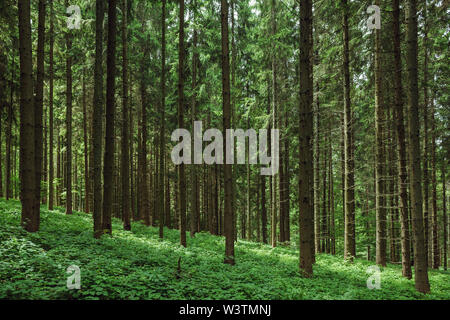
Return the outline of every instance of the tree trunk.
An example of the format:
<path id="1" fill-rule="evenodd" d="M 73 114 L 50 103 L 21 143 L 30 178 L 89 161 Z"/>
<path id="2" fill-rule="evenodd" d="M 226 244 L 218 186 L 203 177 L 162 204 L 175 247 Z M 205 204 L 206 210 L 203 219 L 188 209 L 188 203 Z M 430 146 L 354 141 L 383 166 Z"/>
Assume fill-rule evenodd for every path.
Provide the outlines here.
<path id="1" fill-rule="evenodd" d="M 275 129 L 277 128 L 277 106 L 278 100 L 277 75 L 277 69 L 275 37 L 277 32 L 276 21 L 276 7 L 275 0 L 271 0 L 271 34 L 274 39 L 272 41 L 274 42 L 273 46 L 272 59 L 272 128 Z M 272 201 L 271 199 L 272 219 L 271 223 L 272 231 L 272 247 L 276 247 L 277 241 L 276 229 L 277 227 L 277 187 L 277 176 L 272 174 Z"/>
<path id="2" fill-rule="evenodd" d="M 85 197 L 85 201 L 84 212 L 90 212 L 89 207 L 89 196 L 90 191 L 89 176 L 89 163 L 88 158 L 89 154 L 88 141 L 89 140 L 87 127 L 88 121 L 87 113 L 86 98 L 86 85 L 85 72 L 83 68 L 82 83 L 82 96 L 83 118 L 83 130 L 84 152 L 84 169 Z"/>
<path id="3" fill-rule="evenodd" d="M 400 200 L 401 243 L 402 259 L 402 275 L 408 279 L 412 277 L 410 258 L 410 235 L 409 230 L 408 207 L 407 182 L 407 168 L 405 132 L 404 122 L 403 107 L 402 78 L 400 31 L 400 15 L 399 0 L 393 0 L 393 18 L 394 68 L 395 83 L 394 87 L 395 93 L 395 109 L 394 113 L 397 136 L 398 182 L 398 189 Z"/>
<path id="4" fill-rule="evenodd" d="M 423 214 L 425 238 L 425 248 L 427 264 L 431 268 L 431 259 L 430 240 L 429 205 L 429 157 L 428 112 L 428 101 L 429 103 L 428 94 L 428 33 L 427 10 L 427 5 L 425 0 L 423 11 L 424 26 L 423 49 L 424 47 L 423 84 L 423 97 L 424 101 L 423 108 L 423 120 L 424 124 L 423 131 L 424 146 L 423 153 L 423 201 Z"/>
<path id="5" fill-rule="evenodd" d="M 94 231 L 94 237 L 99 238 L 102 234 L 102 193 L 101 189 L 102 185 L 101 177 L 102 167 L 102 162 L 101 158 L 102 154 L 102 138 L 103 134 L 102 125 L 103 101 L 103 70 L 102 66 L 103 38 L 104 3 L 104 0 L 96 0 L 96 39 L 94 79 L 93 115 L 93 156 L 94 160 L 93 169 L 93 209 Z"/>
<path id="6" fill-rule="evenodd" d="M 417 5 L 416 0 L 408 0 L 406 17 L 407 25 L 407 55 L 406 59 L 408 74 L 408 102 L 409 108 L 408 112 L 409 130 L 409 151 L 410 173 L 410 181 L 414 246 L 415 287 L 418 291 L 424 293 L 430 292 L 430 287 L 428 279 L 427 265 L 424 234 L 422 210 L 422 199 L 421 180 L 420 157 L 419 122 L 418 101 L 418 81 L 417 24 Z"/>
<path id="7" fill-rule="evenodd" d="M 53 83 L 54 75 L 54 23 L 53 0 L 50 3 L 50 29 L 49 33 L 50 39 L 49 60 L 49 156 L 49 165 L 48 188 L 48 210 L 54 210 L 54 156 L 53 152 L 54 136 L 54 121 L 53 98 L 53 91 L 54 87 Z"/>
<path id="8" fill-rule="evenodd" d="M 162 14 L 161 21 L 162 19 L 161 34 L 162 49 L 161 56 L 161 108 L 160 112 L 161 120 L 160 124 L 159 149 L 159 159 L 158 182 L 158 198 L 159 224 L 159 237 L 163 239 L 163 232 L 165 213 L 164 203 L 165 201 L 164 197 L 165 187 L 164 169 L 165 151 L 165 88 L 166 84 L 165 77 L 166 42 L 165 38 L 166 20 L 166 1 L 164 0 L 162 2 Z"/>
<path id="9" fill-rule="evenodd" d="M 128 13 L 127 8 L 127 0 L 122 0 L 122 24 L 121 28 L 122 34 L 122 129 L 121 152 L 121 166 L 122 198 L 121 209 L 124 230 L 131 230 L 130 217 L 130 174 L 129 169 L 130 165 L 129 152 L 129 112 L 130 114 L 128 99 L 128 75 L 127 30 L 127 17 Z"/>
<path id="10" fill-rule="evenodd" d="M 447 270 L 448 258 L 448 225 L 446 207 L 446 203 L 447 199 L 446 194 L 446 167 L 447 163 L 446 159 L 444 159 L 441 171 L 442 178 L 443 206 L 443 264 L 444 270 Z"/>
<path id="11" fill-rule="evenodd" d="M 314 223 L 315 233 L 314 231 L 315 239 L 315 253 L 318 253 L 320 249 L 320 225 L 319 221 L 320 211 L 320 168 L 319 135 L 320 109 L 319 98 L 320 97 L 316 96 L 316 102 L 314 105 L 314 112 L 313 116 L 314 128 L 314 156 L 314 194 Z M 318 88 L 318 84 L 316 84 L 317 90 Z"/>
<path id="12" fill-rule="evenodd" d="M 180 0 L 179 17 L 179 54 L 178 77 L 178 127 L 183 129 L 184 125 L 184 61 L 185 57 L 184 42 L 184 0 Z M 187 246 L 186 239 L 186 196 L 185 167 L 183 162 L 178 167 L 178 183 L 179 201 L 180 205 L 179 209 L 180 227 L 180 244 L 185 247 Z"/>
<path id="13" fill-rule="evenodd" d="M 349 60 L 349 45 L 348 10 L 347 0 L 343 0 L 344 11 L 343 20 L 343 38 L 344 46 L 343 50 L 344 68 L 344 153 L 345 159 L 344 163 L 345 169 L 345 181 L 344 185 L 345 195 L 345 228 L 344 251 L 344 258 L 353 261 L 353 259 L 356 255 L 355 215 L 354 182 L 354 172 L 353 145 L 352 141 L 353 133 L 353 122 L 351 105 Z"/>
<path id="14" fill-rule="evenodd" d="M 72 44 L 71 40 L 72 34 L 69 28 L 66 32 L 66 150 L 65 171 L 66 202 L 66 214 L 72 214 L 72 54 L 71 52 Z M 68 7 L 68 0 L 65 1 L 65 6 Z"/>
<path id="15" fill-rule="evenodd" d="M 116 0 L 110 0 L 108 7 L 108 29 L 107 52 L 107 60 L 106 103 L 105 116 L 106 120 L 105 135 L 104 169 L 103 175 L 104 179 L 103 194 L 102 228 L 107 234 L 112 234 L 111 218 L 113 199 L 113 188 L 115 184 L 113 182 L 115 145 L 114 141 L 115 101 L 114 97 L 115 93 L 115 64 L 116 42 Z"/>
<path id="16" fill-rule="evenodd" d="M 19 36 L 20 74 L 20 187 L 20 196 L 22 207 L 21 224 L 26 231 L 31 232 L 36 232 L 39 228 L 39 217 L 35 208 L 36 204 L 35 199 L 36 178 L 35 169 L 35 114 L 33 94 L 32 60 L 31 37 L 30 12 L 30 0 L 18 0 Z"/>
<path id="17" fill-rule="evenodd" d="M 440 265 L 440 254 L 438 232 L 438 227 L 437 188 L 437 183 L 436 152 L 436 125 L 435 120 L 434 95 L 431 100 L 431 129 L 432 135 L 431 148 L 431 152 L 432 186 L 432 241 L 432 265 L 433 269 L 438 269 Z"/>
<path id="18" fill-rule="evenodd" d="M 223 126 L 223 131 L 230 129 L 231 125 L 230 89 L 230 76 L 229 53 L 228 22 L 228 0 L 221 0 L 221 32 L 222 54 L 222 80 Z M 233 177 L 232 166 L 229 164 L 224 164 L 224 217 L 224 231 L 226 240 L 225 247 L 225 256 L 224 263 L 232 265 L 235 265 L 234 248 L 234 225 L 233 220 L 234 213 L 232 203 L 232 191 Z M 226 147 L 224 143 L 224 150 L 223 154 L 225 160 L 227 156 Z"/>
<path id="19" fill-rule="evenodd" d="M 44 57 L 45 35 L 45 0 L 39 0 L 38 5 L 38 32 L 37 55 L 37 72 L 35 92 L 34 112 L 35 120 L 35 128 L 34 126 L 35 134 L 34 138 L 35 140 L 35 176 L 36 174 L 35 183 L 35 205 L 36 215 L 40 216 L 41 186 L 43 154 L 43 98 L 44 76 Z"/>
<path id="20" fill-rule="evenodd" d="M 190 233 L 191 237 L 195 237 L 195 233 L 199 232 L 199 228 L 200 210 L 199 206 L 200 204 L 199 196 L 198 175 L 197 165 L 194 163 L 195 155 L 193 151 L 192 153 L 193 166 L 191 166 L 191 184 L 192 182 L 191 191 L 191 220 Z M 196 106 L 197 100 L 197 63 L 198 59 L 197 44 L 197 30 L 195 27 L 193 37 L 193 44 L 192 67 L 192 110 L 191 114 L 192 128 L 194 128 L 194 123 L 197 119 L 196 120 L 197 114 Z M 196 3 L 194 0 L 193 5 L 193 14 L 194 24 L 195 26 L 197 12 Z M 194 150 L 194 146 L 192 143 L 192 150 Z"/>
<path id="21" fill-rule="evenodd" d="M 10 86 L 10 102 L 8 106 L 7 116 L 6 135 L 6 168 L 5 172 L 6 178 L 5 195 L 5 199 L 8 200 L 13 196 L 11 180 L 12 174 L 12 167 L 11 162 L 12 154 L 11 156 L 12 133 L 13 111 L 13 104 L 14 88 L 15 66 L 14 55 L 12 55 L 11 79 Z M 14 49 L 12 49 L 12 53 L 14 53 Z"/>
<path id="22" fill-rule="evenodd" d="M 313 237 L 314 221 L 312 199 L 313 178 L 312 139 L 313 132 L 312 123 L 313 114 L 312 110 L 313 100 L 313 93 L 311 61 L 312 51 L 312 4 L 312 0 L 300 0 L 300 7 L 300 101 L 299 110 L 300 114 L 299 127 L 299 201 L 299 210 L 300 254 L 300 271 L 307 277 L 311 277 L 313 273 L 312 266 L 314 258 L 314 241 Z"/>

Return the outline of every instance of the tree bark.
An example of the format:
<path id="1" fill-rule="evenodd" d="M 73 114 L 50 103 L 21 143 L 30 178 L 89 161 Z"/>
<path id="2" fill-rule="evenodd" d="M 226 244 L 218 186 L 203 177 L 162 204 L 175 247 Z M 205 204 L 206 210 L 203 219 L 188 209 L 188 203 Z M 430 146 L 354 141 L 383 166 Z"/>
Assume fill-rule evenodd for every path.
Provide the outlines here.
<path id="1" fill-rule="evenodd" d="M 116 42 L 116 6 L 117 0 L 110 0 L 108 6 L 108 29 L 107 52 L 107 60 L 106 103 L 105 116 L 106 120 L 105 133 L 104 169 L 103 176 L 104 180 L 103 195 L 102 228 L 104 233 L 112 234 L 111 220 L 113 199 L 113 188 L 115 184 L 113 184 L 115 144 L 114 138 L 115 100 L 115 64 Z"/>
<path id="2" fill-rule="evenodd" d="M 409 223 L 408 206 L 407 183 L 407 168 L 405 132 L 403 108 L 402 75 L 401 54 L 400 31 L 400 15 L 399 0 L 393 0 L 393 15 L 394 71 L 394 78 L 395 82 L 394 86 L 395 94 L 394 98 L 395 104 L 394 114 L 397 137 L 398 181 L 398 188 L 400 204 L 401 241 L 402 261 L 402 275 L 408 279 L 412 278 L 410 251 L 410 242 Z"/>
<path id="3" fill-rule="evenodd" d="M 122 0 L 122 24 L 121 28 L 122 34 L 122 124 L 121 159 L 121 171 L 122 193 L 122 202 L 121 200 L 123 226 L 124 230 L 131 230 L 130 217 L 130 174 L 129 169 L 130 165 L 129 152 L 129 114 L 130 112 L 128 98 L 128 59 L 127 36 L 127 17 L 128 13 L 127 8 L 127 0 Z"/>
<path id="4" fill-rule="evenodd" d="M 230 87 L 230 76 L 229 53 L 228 19 L 228 0 L 221 0 L 221 32 L 222 54 L 222 86 L 223 120 L 223 128 L 224 132 L 231 127 Z M 224 164 L 224 203 L 224 231 L 226 240 L 225 241 L 225 256 L 224 263 L 232 265 L 235 265 L 234 246 L 234 214 L 232 202 L 232 193 L 233 177 L 232 166 L 229 164 Z M 223 155 L 225 160 L 227 155 L 225 143 Z"/>
<path id="5" fill-rule="evenodd" d="M 66 214 L 72 214 L 72 147 L 72 52 L 71 54 L 72 43 L 71 41 L 72 33 L 69 28 L 66 32 L 66 150 L 65 173 L 66 201 Z M 69 6 L 68 1 L 69 0 L 65 0 L 65 6 L 68 7 Z"/>
<path id="6" fill-rule="evenodd" d="M 353 122 L 350 95 L 350 83 L 349 60 L 349 41 L 350 43 L 348 25 L 348 7 L 347 0 L 343 0 L 344 13 L 343 18 L 343 38 L 344 46 L 343 50 L 344 66 L 344 155 L 345 159 L 344 163 L 345 169 L 345 180 L 344 184 L 345 196 L 345 227 L 344 250 L 344 258 L 353 261 L 353 259 L 356 255 L 356 248 L 355 221 L 354 176 L 354 172 L 353 145 L 352 141 L 353 133 Z"/>
<path id="7" fill-rule="evenodd" d="M 158 182 L 158 197 L 159 223 L 159 237 L 163 238 L 165 211 L 164 205 L 165 201 L 164 197 L 165 187 L 164 169 L 165 151 L 165 96 L 166 84 L 165 75 L 166 69 L 165 65 L 166 55 L 166 41 L 165 37 L 166 27 L 166 1 L 164 0 L 162 2 L 162 14 L 161 21 L 162 19 L 161 36 L 162 47 L 161 58 L 161 107 L 160 114 L 161 120 L 160 124 L 159 149 L 159 159 Z"/>
<path id="8" fill-rule="evenodd" d="M 180 0 L 179 17 L 179 54 L 178 77 L 178 127 L 183 129 L 184 125 L 184 61 L 185 57 L 184 42 L 184 0 Z M 187 246 L 186 239 L 186 196 L 185 167 L 183 162 L 178 167 L 178 183 L 179 201 L 180 205 L 179 209 L 180 227 L 180 244 L 185 247 Z"/>
<path id="9" fill-rule="evenodd" d="M 419 292 L 426 293 L 430 292 L 430 287 L 428 277 L 424 233 L 422 210 L 423 210 L 422 203 L 421 177 L 420 160 L 419 120 L 418 107 L 418 80 L 417 25 L 417 4 L 416 0 L 408 0 L 406 17 L 407 25 L 407 55 L 406 59 L 408 74 L 408 102 L 409 108 L 408 112 L 409 130 L 409 151 L 410 173 L 410 182 L 414 244 L 415 287 Z"/>
<path id="10" fill-rule="evenodd" d="M 54 21 L 53 0 L 50 3 L 50 26 L 49 35 L 50 39 L 49 60 L 49 156 L 49 164 L 48 187 L 48 210 L 54 210 L 54 155 L 53 150 L 54 146 L 54 123 L 53 94 L 54 86 L 53 84 L 54 76 Z"/>
<path id="11" fill-rule="evenodd" d="M 194 164 L 191 168 L 191 184 L 192 182 L 191 191 L 191 219 L 190 234 L 193 238 L 198 231 L 199 233 L 200 206 L 198 178 L 198 173 L 197 166 L 194 162 L 195 155 L 192 151 L 192 159 Z M 197 66 L 198 56 L 197 47 L 198 33 L 195 27 L 193 37 L 193 44 L 192 67 L 192 110 L 191 114 L 192 128 L 194 128 L 194 123 L 197 119 L 196 120 L 197 114 L 196 106 L 197 100 Z M 193 5 L 193 16 L 194 24 L 195 26 L 197 11 L 196 2 L 194 0 Z M 194 147 L 192 143 L 192 150 L 194 150 Z"/>
<path id="12" fill-rule="evenodd" d="M 27 232 L 36 232 L 39 228 L 39 217 L 35 208 L 36 204 L 35 199 L 36 178 L 35 169 L 35 115 L 33 91 L 32 60 L 31 30 L 30 19 L 30 0 L 18 0 L 19 43 L 20 67 L 20 187 L 20 198 L 22 205 L 21 225 Z"/>
<path id="13" fill-rule="evenodd" d="M 35 183 L 35 205 L 36 215 L 39 216 L 41 196 L 41 183 L 42 173 L 43 151 L 43 98 L 44 76 L 44 57 L 45 35 L 45 0 L 39 0 L 38 5 L 38 32 L 37 55 L 37 71 L 35 93 L 34 111 L 35 121 L 35 134 L 34 138 L 35 140 L 35 176 L 36 174 Z"/>
<path id="14" fill-rule="evenodd" d="M 102 167 L 102 162 L 101 158 L 102 152 L 102 138 L 103 134 L 102 125 L 103 101 L 103 69 L 102 65 L 103 39 L 104 2 L 105 0 L 96 0 L 96 39 L 94 79 L 93 113 L 93 172 L 93 209 L 94 231 L 94 237 L 99 238 L 102 234 L 102 183 L 101 179 Z"/>
<path id="15" fill-rule="evenodd" d="M 314 221 L 312 200 L 313 177 L 312 140 L 313 130 L 312 126 L 313 114 L 312 110 L 313 100 L 313 93 L 311 61 L 312 43 L 312 21 L 313 17 L 311 0 L 300 0 L 300 7 L 300 99 L 299 110 L 300 114 L 299 127 L 299 208 L 300 256 L 300 262 L 299 267 L 304 276 L 311 277 L 313 273 L 312 265 L 314 258 L 314 241 L 313 237 Z"/>

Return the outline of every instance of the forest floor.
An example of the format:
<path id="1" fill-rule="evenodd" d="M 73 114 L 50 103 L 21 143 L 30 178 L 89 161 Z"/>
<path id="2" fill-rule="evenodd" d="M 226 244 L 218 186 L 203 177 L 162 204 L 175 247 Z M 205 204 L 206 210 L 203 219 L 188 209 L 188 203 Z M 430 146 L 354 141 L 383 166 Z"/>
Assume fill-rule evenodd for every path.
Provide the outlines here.
<path id="1" fill-rule="evenodd" d="M 341 256 L 319 254 L 314 269 L 314 277 L 310 279 L 300 277 L 298 269 L 298 250 L 286 247 L 277 247 L 239 240 L 235 246 L 236 266 L 223 264 L 224 238 L 203 233 L 197 234 L 195 238 L 188 237 L 188 249 L 179 246 L 179 231 L 165 228 L 163 241 L 159 239 L 158 228 L 146 227 L 140 223 L 133 223 L 131 232 L 123 231 L 121 221 L 113 218 L 113 236 L 105 236 L 98 240 L 92 238 L 92 218 L 90 214 L 76 212 L 70 216 L 66 216 L 62 207 L 50 212 L 42 206 L 40 232 L 27 233 L 20 226 L 20 202 L 0 200 L 0 299 L 249 299 L 443 299 L 450 300 L 450 271 L 430 270 L 431 294 L 425 295 L 418 293 L 414 288 L 414 282 L 401 277 L 401 266 L 389 264 L 381 273 L 381 289 L 368 290 L 366 283 L 370 274 L 365 271 L 374 263 L 357 258 L 353 264 L 344 262 Z M 70 265 L 79 266 L 81 275 L 81 289 L 68 290 L 66 285 L 69 275 L 65 272 Z M 180 271 L 177 262 L 181 256 Z"/>

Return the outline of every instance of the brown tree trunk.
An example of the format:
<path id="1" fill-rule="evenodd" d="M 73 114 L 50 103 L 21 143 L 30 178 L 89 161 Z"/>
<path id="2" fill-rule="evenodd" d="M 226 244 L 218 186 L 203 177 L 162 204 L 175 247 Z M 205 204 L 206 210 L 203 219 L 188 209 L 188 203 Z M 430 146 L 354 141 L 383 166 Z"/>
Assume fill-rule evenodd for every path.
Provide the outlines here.
<path id="1" fill-rule="evenodd" d="M 349 47 L 348 8 L 347 0 L 343 0 L 344 11 L 343 20 L 343 38 L 344 46 L 343 50 L 344 66 L 344 149 L 345 159 L 344 163 L 345 167 L 345 223 L 344 254 L 344 258 L 352 261 L 356 254 L 356 248 L 355 221 L 354 172 L 353 145 L 353 122 L 350 95 L 350 82 L 349 59 Z"/>
<path id="2" fill-rule="evenodd" d="M 409 108 L 408 112 L 409 130 L 409 145 L 410 179 L 412 214 L 413 233 L 414 239 L 414 257 L 415 279 L 415 286 L 418 291 L 424 293 L 430 292 L 430 287 L 428 277 L 424 233 L 422 210 L 423 210 L 422 203 L 421 177 L 420 160 L 419 120 L 418 103 L 418 79 L 417 26 L 417 4 L 416 0 L 408 0 L 406 17 L 407 25 L 407 56 L 406 60 L 408 73 L 408 102 Z"/>
<path id="3" fill-rule="evenodd" d="M 54 206 L 54 155 L 53 151 L 54 137 L 54 120 L 53 99 L 53 95 L 54 85 L 53 87 L 54 71 L 53 69 L 54 65 L 54 23 L 53 0 L 50 3 L 50 27 L 49 34 L 50 38 L 49 61 L 49 155 L 49 159 L 48 192 L 48 210 L 53 210 Z"/>
<path id="4" fill-rule="evenodd" d="M 165 201 L 164 197 L 165 187 L 164 169 L 165 151 L 165 88 L 166 84 L 165 77 L 166 42 L 165 38 L 166 26 L 166 1 L 164 0 L 162 2 L 162 14 L 161 21 L 162 19 L 161 34 L 162 49 L 161 56 L 161 107 L 160 113 L 161 121 L 160 125 L 159 148 L 159 155 L 158 186 L 158 192 L 157 196 L 159 216 L 159 237 L 163 239 L 163 232 L 165 213 L 164 203 Z"/>
<path id="5" fill-rule="evenodd" d="M 395 83 L 394 87 L 395 93 L 395 123 L 397 134 L 397 147 L 398 169 L 398 189 L 400 200 L 401 243 L 402 259 L 402 275 L 408 279 L 412 277 L 410 258 L 410 240 L 408 212 L 407 177 L 407 168 L 405 131 L 403 109 L 402 76 L 400 32 L 400 15 L 399 0 L 393 0 L 393 17 L 394 57 L 394 69 Z"/>
<path id="6" fill-rule="evenodd" d="M 86 100 L 86 85 L 85 72 L 83 68 L 82 83 L 82 95 L 83 117 L 83 129 L 84 151 L 84 172 L 85 194 L 85 203 L 84 212 L 90 212 L 89 203 L 90 186 L 89 181 L 89 163 L 88 158 L 89 154 L 88 141 L 89 140 L 87 126 L 88 122 Z"/>
<path id="7" fill-rule="evenodd" d="M 93 116 L 93 179 L 93 209 L 94 231 L 94 237 L 99 238 L 102 234 L 102 184 L 101 180 L 102 164 L 102 138 L 103 134 L 102 125 L 103 101 L 103 69 L 102 65 L 103 43 L 103 31 L 104 9 L 104 0 L 96 0 L 96 40 L 94 76 Z"/>
<path id="8" fill-rule="evenodd" d="M 200 207 L 198 179 L 198 173 L 197 166 L 194 162 L 195 155 L 193 151 L 192 154 L 193 166 L 191 166 L 191 206 L 190 233 L 191 237 L 195 237 L 195 233 L 199 232 Z M 194 129 L 194 123 L 197 119 L 196 120 L 197 114 L 196 106 L 197 100 L 197 63 L 198 59 L 197 44 L 197 40 L 198 36 L 197 30 L 195 27 L 193 37 L 193 44 L 192 67 L 192 109 L 191 116 L 192 126 Z M 193 5 L 193 16 L 194 24 L 195 26 L 197 12 L 196 3 L 194 0 Z M 194 150 L 194 147 L 192 143 L 192 150 Z"/>
<path id="9" fill-rule="evenodd" d="M 222 54 L 222 80 L 223 126 L 223 130 L 230 129 L 231 125 L 230 89 L 230 76 L 229 53 L 228 20 L 228 0 L 221 0 L 221 32 Z M 226 240 L 225 247 L 225 256 L 224 263 L 232 265 L 235 265 L 234 248 L 234 221 L 233 217 L 234 215 L 232 203 L 232 193 L 233 177 L 232 166 L 229 164 L 224 164 L 224 203 L 224 231 Z M 227 155 L 225 143 L 223 156 L 225 160 Z"/>
<path id="10" fill-rule="evenodd" d="M 106 103 L 105 116 L 106 120 L 105 135 L 104 169 L 103 176 L 104 180 L 103 193 L 102 229 L 108 234 L 112 234 L 111 220 L 113 199 L 114 176 L 114 160 L 115 148 L 114 137 L 115 101 L 114 97 L 115 93 L 115 64 L 116 42 L 116 0 L 110 0 L 108 3 L 108 29 L 107 52 L 107 60 Z"/>
<path id="11" fill-rule="evenodd" d="M 424 28 L 423 47 L 424 47 L 423 84 L 424 101 L 423 108 L 423 120 L 424 124 L 423 131 L 424 146 L 423 153 L 423 201 L 423 217 L 424 221 L 425 243 L 425 248 L 427 264 L 431 268 L 431 258 L 430 241 L 429 204 L 429 157 L 428 112 L 428 101 L 429 103 L 428 94 L 428 33 L 427 10 L 426 0 L 423 9 Z"/>
<path id="12" fill-rule="evenodd" d="M 178 77 L 178 127 L 183 129 L 184 125 L 184 61 L 185 57 L 184 44 L 184 0 L 180 0 L 179 17 L 179 54 Z M 183 162 L 178 167 L 178 184 L 179 200 L 180 208 L 179 206 L 180 230 L 180 244 L 185 247 L 187 246 L 186 239 L 186 196 L 185 167 Z"/>
<path id="13" fill-rule="evenodd" d="M 39 217 L 35 208 L 36 204 L 35 199 L 36 178 L 35 169 L 35 142 L 34 138 L 35 134 L 35 115 L 33 92 L 32 59 L 31 36 L 30 13 L 30 0 L 18 0 L 19 43 L 20 67 L 20 187 L 20 198 L 22 206 L 21 224 L 26 231 L 33 232 L 39 230 Z"/>
<path id="14" fill-rule="evenodd" d="M 442 178 L 443 206 L 443 264 L 444 270 L 447 270 L 448 258 L 448 225 L 446 207 L 446 203 L 447 199 L 446 194 L 446 165 L 449 163 L 444 158 L 441 172 Z"/>
<path id="15" fill-rule="evenodd" d="M 122 186 L 121 190 L 122 196 L 121 210 L 124 230 L 131 230 L 130 217 L 130 177 L 129 166 L 130 168 L 129 149 L 130 140 L 129 133 L 129 112 L 130 114 L 128 98 L 128 59 L 127 36 L 127 17 L 128 13 L 127 8 L 127 0 L 122 0 L 122 24 L 121 28 L 122 34 L 122 129 L 121 152 L 121 178 Z"/>
<path id="16" fill-rule="evenodd" d="M 11 77 L 10 88 L 10 102 L 7 106 L 8 110 L 7 113 L 6 136 L 6 165 L 5 172 L 6 177 L 5 194 L 5 199 L 8 200 L 13 196 L 11 180 L 12 174 L 12 166 L 11 162 L 12 158 L 11 152 L 12 136 L 13 109 L 13 104 L 14 88 L 15 66 L 14 55 L 12 57 Z M 12 49 L 13 54 L 15 49 Z"/>
<path id="17" fill-rule="evenodd" d="M 307 277 L 311 277 L 313 273 L 312 266 L 314 258 L 314 241 L 313 236 L 314 222 L 313 207 L 311 198 L 313 185 L 313 178 L 312 140 L 313 130 L 312 126 L 313 114 L 312 110 L 313 104 L 313 91 L 311 62 L 312 50 L 312 21 L 313 17 L 311 0 L 300 0 L 300 7 L 300 101 L 299 110 L 300 114 L 299 127 L 299 198 L 299 209 L 300 213 L 299 218 L 300 246 L 300 271 Z"/>
<path id="18" fill-rule="evenodd" d="M 432 265 L 433 269 L 438 269 L 440 265 L 440 253 L 438 231 L 438 227 L 437 188 L 437 179 L 436 156 L 436 129 L 435 116 L 434 99 L 434 95 L 431 100 L 431 126 L 432 138 L 431 145 L 431 167 L 432 171 L 431 175 L 432 185 L 432 245 Z"/>
<path id="19" fill-rule="evenodd" d="M 375 32 L 375 94 L 375 120 L 376 150 L 376 263 L 382 266 L 386 266 L 386 222 L 385 193 L 386 189 L 384 171 L 385 165 L 385 161 L 384 132 L 385 111 L 382 88 L 382 79 L 381 34 L 381 29 L 376 29 Z M 380 5 L 380 1 L 378 0 L 375 4 Z"/>
<path id="20" fill-rule="evenodd" d="M 38 32 L 37 55 L 37 70 L 34 107 L 35 125 L 34 129 L 35 131 L 35 176 L 36 174 L 35 183 L 35 205 L 36 215 L 39 216 L 41 196 L 41 183 L 42 173 L 43 151 L 43 98 L 44 76 L 44 57 L 45 35 L 45 0 L 39 0 L 38 5 Z"/>
<path id="21" fill-rule="evenodd" d="M 277 108 L 278 100 L 277 73 L 276 48 L 275 44 L 273 44 L 272 63 L 272 128 L 275 129 L 277 128 Z M 272 198 L 271 202 L 272 216 L 271 224 L 272 230 L 272 247 L 276 247 L 277 243 L 277 237 L 276 233 L 277 225 L 277 216 L 278 212 L 277 203 L 277 176 L 272 174 Z M 275 0 L 271 0 L 271 31 L 272 37 L 276 36 L 277 29 L 276 22 L 276 7 Z"/>
<path id="22" fill-rule="evenodd" d="M 320 110 L 319 97 L 317 94 L 316 98 L 316 102 L 314 105 L 314 112 L 313 116 L 314 128 L 314 148 L 313 152 L 314 162 L 314 200 L 314 226 L 315 230 L 314 235 L 315 249 L 315 253 L 318 253 L 320 249 L 320 225 L 319 221 L 320 211 L 320 168 L 319 135 Z M 318 83 L 316 83 L 316 89 L 318 89 Z"/>
<path id="23" fill-rule="evenodd" d="M 66 202 L 66 214 L 72 214 L 72 147 L 72 55 L 71 51 L 72 45 L 71 39 L 72 35 L 70 28 L 66 32 L 66 156 L 65 163 L 65 172 Z M 65 6 L 68 7 L 68 0 L 65 1 Z"/>

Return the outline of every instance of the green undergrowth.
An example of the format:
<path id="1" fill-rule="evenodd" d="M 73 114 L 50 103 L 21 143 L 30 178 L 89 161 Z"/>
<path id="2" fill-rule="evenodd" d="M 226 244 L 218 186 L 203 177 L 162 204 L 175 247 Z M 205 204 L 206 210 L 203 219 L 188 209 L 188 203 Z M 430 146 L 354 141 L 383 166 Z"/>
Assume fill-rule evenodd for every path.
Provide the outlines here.
<path id="1" fill-rule="evenodd" d="M 28 234 L 20 226 L 20 202 L 0 200 L 0 299 L 7 299 L 445 299 L 450 300 L 450 271 L 437 270 L 429 271 L 432 294 L 424 295 L 414 290 L 414 282 L 401 277 L 401 266 L 389 265 L 381 271 L 381 289 L 368 290 L 366 282 L 369 275 L 365 270 L 374 263 L 357 258 L 353 264 L 343 262 L 342 257 L 323 254 L 317 256 L 313 278 L 303 278 L 298 271 L 298 249 L 285 247 L 272 248 L 268 245 L 238 240 L 235 250 L 237 264 L 233 266 L 224 264 L 224 238 L 203 233 L 197 234 L 195 238 L 187 237 L 188 248 L 179 246 L 179 231 L 165 228 L 163 241 L 159 239 L 157 228 L 147 227 L 139 223 L 132 223 L 132 231 L 123 231 L 120 220 L 113 219 L 113 235 L 96 240 L 92 235 L 92 217 L 88 214 L 75 212 L 72 216 L 66 216 L 61 208 L 50 212 L 42 206 L 40 231 Z M 78 265 L 81 271 L 81 289 L 68 290 L 66 284 L 69 275 L 66 271 L 69 265 Z"/>

